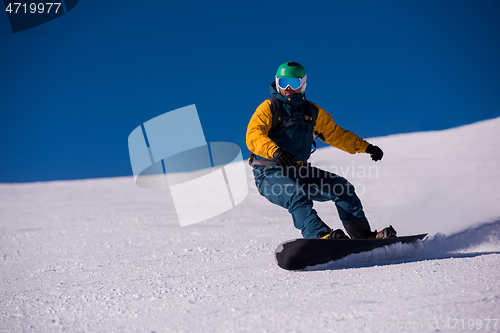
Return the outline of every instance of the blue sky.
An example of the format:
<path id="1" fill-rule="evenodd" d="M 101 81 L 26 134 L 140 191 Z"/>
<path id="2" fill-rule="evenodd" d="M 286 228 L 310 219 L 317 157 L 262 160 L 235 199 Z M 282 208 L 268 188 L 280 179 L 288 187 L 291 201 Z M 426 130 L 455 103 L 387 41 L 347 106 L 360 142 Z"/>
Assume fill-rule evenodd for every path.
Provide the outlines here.
<path id="1" fill-rule="evenodd" d="M 278 66 L 285 61 L 297 61 L 304 65 L 308 73 L 307 97 L 331 113 L 338 124 L 365 138 L 407 132 L 443 129 L 500 116 L 500 2 L 495 0 L 407 0 L 279 1 L 154 1 L 142 2 L 123 0 L 117 7 L 115 2 L 81 0 L 75 8 L 57 19 L 28 30 L 12 33 L 6 13 L 0 15 L 0 182 L 23 182 L 122 176 L 132 175 L 127 144 L 128 135 L 140 124 L 163 113 L 192 104 L 196 104 L 207 141 L 234 142 L 242 148 L 244 158 L 249 154 L 245 144 L 246 126 L 256 107 L 268 97 L 268 87 Z"/>

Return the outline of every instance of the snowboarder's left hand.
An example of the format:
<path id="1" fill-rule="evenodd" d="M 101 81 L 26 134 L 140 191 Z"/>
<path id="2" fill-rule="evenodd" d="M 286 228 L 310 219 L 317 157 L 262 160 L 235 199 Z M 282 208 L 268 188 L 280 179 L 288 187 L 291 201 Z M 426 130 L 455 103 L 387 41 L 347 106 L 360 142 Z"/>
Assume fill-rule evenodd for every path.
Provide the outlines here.
<path id="1" fill-rule="evenodd" d="M 378 161 L 382 159 L 383 155 L 383 151 L 377 146 L 371 145 L 371 144 L 367 147 L 366 152 L 366 153 L 370 154 L 373 161 Z"/>

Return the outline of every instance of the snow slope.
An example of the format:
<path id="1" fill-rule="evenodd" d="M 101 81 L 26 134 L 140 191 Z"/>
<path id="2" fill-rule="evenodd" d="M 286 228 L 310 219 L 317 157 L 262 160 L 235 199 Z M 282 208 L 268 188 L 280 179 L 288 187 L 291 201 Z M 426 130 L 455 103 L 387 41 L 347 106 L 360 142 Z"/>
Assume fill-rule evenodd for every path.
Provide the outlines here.
<path id="1" fill-rule="evenodd" d="M 499 136 L 500 118 L 448 130 L 396 135 L 368 140 L 385 150 L 384 160 L 374 164 L 366 154 L 350 155 L 332 148 L 321 149 L 312 156 L 313 163 L 345 176 L 356 186 L 373 228 L 381 228 L 391 223 L 401 235 L 429 232 L 430 238 L 424 243 L 393 246 L 347 257 L 339 261 L 296 272 L 282 271 L 274 262 L 273 251 L 280 242 L 300 236 L 286 211 L 271 204 L 257 194 L 248 168 L 250 193 L 244 202 L 232 210 L 210 220 L 184 228 L 180 227 L 168 191 L 143 190 L 135 185 L 131 177 L 107 179 L 21 184 L 0 184 L 0 332 L 326 332 L 341 331 L 364 332 L 423 332 L 468 330 L 471 323 L 474 331 L 500 331 L 500 318 L 500 175 Z M 333 203 L 321 203 L 316 206 L 319 213 L 331 227 L 341 227 Z"/>

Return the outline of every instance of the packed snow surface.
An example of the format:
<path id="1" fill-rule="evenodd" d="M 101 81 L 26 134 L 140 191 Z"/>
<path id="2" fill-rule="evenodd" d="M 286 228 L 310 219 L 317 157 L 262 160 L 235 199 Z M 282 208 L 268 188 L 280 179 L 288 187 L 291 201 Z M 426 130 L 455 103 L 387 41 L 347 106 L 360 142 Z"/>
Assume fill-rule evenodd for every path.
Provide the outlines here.
<path id="1" fill-rule="evenodd" d="M 500 117 L 450 130 L 404 134 L 368 139 L 385 151 L 384 159 L 374 164 L 366 154 L 351 155 L 332 148 L 319 149 L 311 158 L 313 164 L 344 176 L 356 186 L 373 229 L 379 229 L 391 224 L 402 235 L 430 233 L 426 241 L 407 245 L 397 244 L 344 258 L 338 261 L 293 272 L 280 269 L 274 262 L 273 251 L 282 241 L 300 237 L 287 211 L 270 203 L 258 194 L 248 167 L 249 194 L 244 202 L 228 212 L 206 221 L 181 228 L 168 190 L 145 190 L 136 186 L 132 177 L 23 184 L 0 184 L 0 333 L 13 332 L 393 332 L 500 331 L 500 135 Z M 342 227 L 333 203 L 322 203 L 314 206 L 326 223 L 335 228 Z"/>

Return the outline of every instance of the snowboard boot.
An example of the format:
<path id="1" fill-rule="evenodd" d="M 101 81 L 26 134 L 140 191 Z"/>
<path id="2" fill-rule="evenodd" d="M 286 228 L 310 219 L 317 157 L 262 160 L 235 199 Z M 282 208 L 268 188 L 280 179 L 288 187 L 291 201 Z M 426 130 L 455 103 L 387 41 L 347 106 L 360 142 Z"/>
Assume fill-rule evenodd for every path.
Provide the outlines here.
<path id="1" fill-rule="evenodd" d="M 384 228 L 384 229 L 377 233 L 376 237 L 374 237 L 378 239 L 387 238 L 392 238 L 397 237 L 397 233 L 395 229 L 391 226 L 393 225 L 389 225 L 389 227 Z"/>
<path id="2" fill-rule="evenodd" d="M 363 234 L 365 238 L 370 239 L 375 239 L 392 238 L 397 237 L 397 233 L 394 228 L 390 225 L 390 226 L 385 228 L 379 232 L 376 231 L 378 230 L 373 231 L 367 230 Z"/>
<path id="3" fill-rule="evenodd" d="M 329 230 L 331 231 L 327 234 L 322 236 L 319 236 L 320 239 L 350 239 L 341 229 L 337 229 L 335 230 Z"/>
<path id="4" fill-rule="evenodd" d="M 344 224 L 344 226 L 347 232 L 351 239 L 364 239 L 368 238 L 365 234 L 370 231 L 370 226 L 366 219 L 354 219 Z"/>

